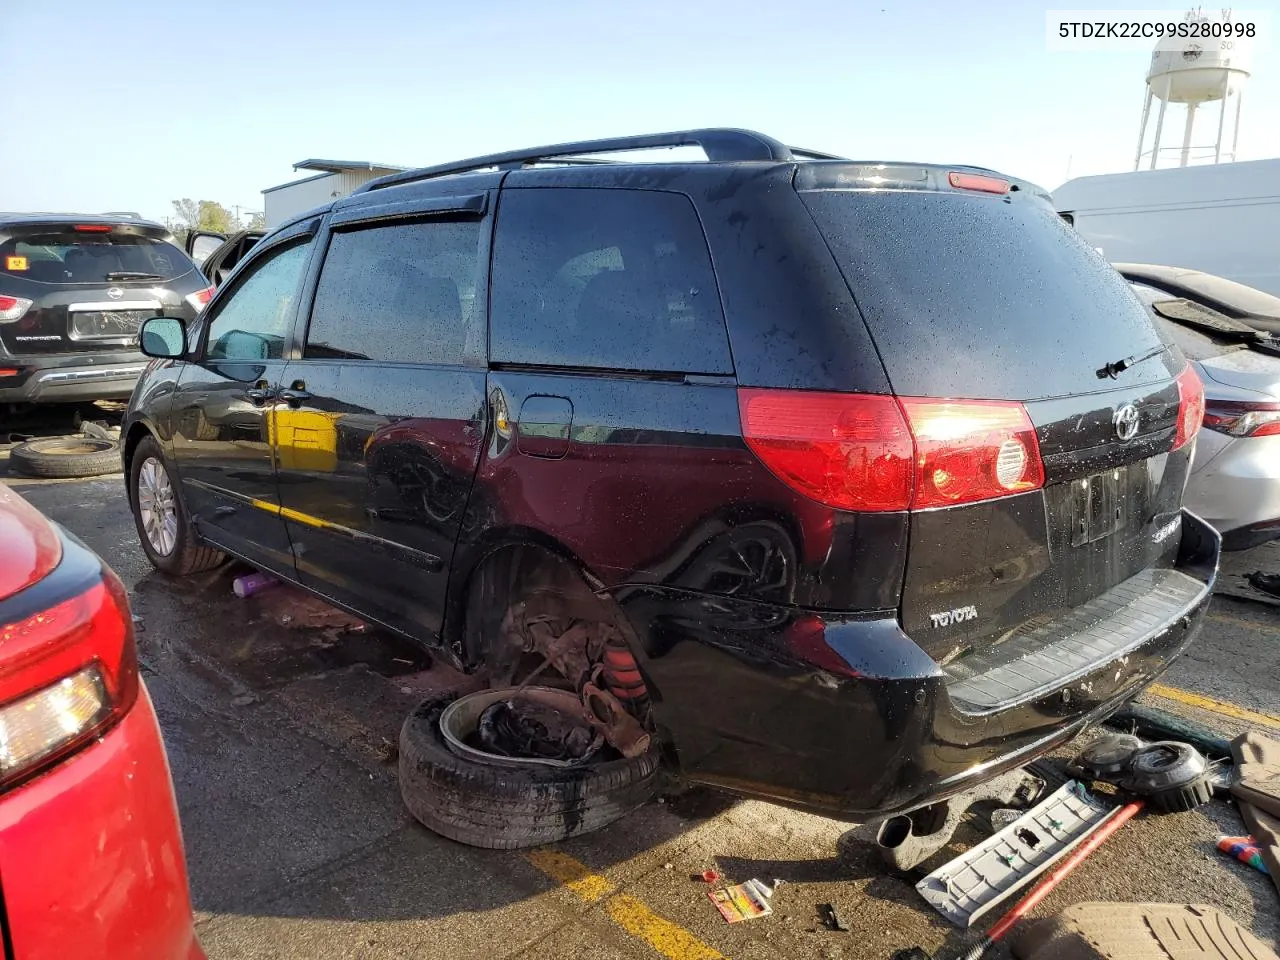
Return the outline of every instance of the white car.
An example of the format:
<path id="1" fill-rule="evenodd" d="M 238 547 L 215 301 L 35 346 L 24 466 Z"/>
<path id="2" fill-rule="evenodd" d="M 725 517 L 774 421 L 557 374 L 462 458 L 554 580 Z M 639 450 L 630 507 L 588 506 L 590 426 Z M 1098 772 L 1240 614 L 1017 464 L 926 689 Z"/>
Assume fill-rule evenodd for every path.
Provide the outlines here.
<path id="1" fill-rule="evenodd" d="M 1205 430 L 1200 431 L 1184 504 L 1223 533 L 1223 550 L 1246 550 L 1280 537 L 1280 341 L 1268 329 L 1280 329 L 1280 298 L 1206 273 L 1162 266 L 1119 263 L 1114 265 L 1150 309 L 1163 336 L 1175 343 L 1196 367 L 1205 386 Z"/>

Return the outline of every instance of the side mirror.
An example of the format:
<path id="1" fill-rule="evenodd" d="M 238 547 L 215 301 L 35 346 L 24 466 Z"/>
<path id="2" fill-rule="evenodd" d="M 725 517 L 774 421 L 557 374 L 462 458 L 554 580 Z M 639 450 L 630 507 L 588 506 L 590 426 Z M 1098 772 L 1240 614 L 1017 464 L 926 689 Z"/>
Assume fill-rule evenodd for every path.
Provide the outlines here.
<path id="1" fill-rule="evenodd" d="M 186 354 L 186 330 L 184 321 L 178 318 L 162 317 L 154 317 L 145 321 L 141 327 L 139 340 L 141 350 L 146 356 L 163 359 L 180 359 Z"/>

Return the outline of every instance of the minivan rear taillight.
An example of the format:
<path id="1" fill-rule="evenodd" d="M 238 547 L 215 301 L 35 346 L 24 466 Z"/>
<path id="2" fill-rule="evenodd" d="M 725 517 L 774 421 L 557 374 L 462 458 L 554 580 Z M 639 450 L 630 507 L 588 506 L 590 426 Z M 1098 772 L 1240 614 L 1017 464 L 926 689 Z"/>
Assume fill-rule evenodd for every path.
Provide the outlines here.
<path id="1" fill-rule="evenodd" d="M 1193 367 L 1189 363 L 1176 380 L 1179 393 L 1179 406 L 1173 450 L 1179 449 L 1195 437 L 1205 417 L 1205 398 L 1203 384 Z"/>
<path id="2" fill-rule="evenodd" d="M 86 591 L 22 619 L 0 626 L 0 790 L 26 779 L 85 745 L 128 711 L 136 700 L 139 684 L 132 623 L 123 586 L 113 574 L 104 570 L 102 579 Z"/>
<path id="3" fill-rule="evenodd" d="M 757 458 L 796 491 L 835 508 L 857 511 L 890 511 L 958 505 L 1037 489 L 1044 485 L 1044 472 L 1034 428 L 1024 407 L 1018 402 L 957 400 L 781 390 L 739 389 L 739 401 L 744 439 Z"/>
<path id="4" fill-rule="evenodd" d="M 913 508 L 938 507 L 989 499 L 1041 488 L 1044 483 L 1044 469 L 1034 428 L 1022 403 L 1001 401 L 943 400 L 928 398 L 900 398 L 916 445 L 917 474 Z"/>
<path id="5" fill-rule="evenodd" d="M 1207 428 L 1236 437 L 1280 436 L 1280 403 L 1256 401 L 1228 401 L 1206 400 L 1203 424 Z"/>

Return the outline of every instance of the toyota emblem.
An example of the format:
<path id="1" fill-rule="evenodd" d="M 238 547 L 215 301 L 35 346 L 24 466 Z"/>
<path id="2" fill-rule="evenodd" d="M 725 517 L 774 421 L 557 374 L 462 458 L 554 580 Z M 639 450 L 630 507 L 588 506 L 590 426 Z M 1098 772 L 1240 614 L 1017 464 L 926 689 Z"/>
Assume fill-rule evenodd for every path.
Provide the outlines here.
<path id="1" fill-rule="evenodd" d="M 1125 404 L 1116 410 L 1113 419 L 1114 426 L 1117 437 L 1124 442 L 1131 439 L 1137 434 L 1139 426 L 1139 414 L 1134 404 Z"/>
<path id="2" fill-rule="evenodd" d="M 122 298 L 125 292 L 119 287 L 112 287 L 107 289 L 106 294 L 111 300 L 118 300 Z"/>

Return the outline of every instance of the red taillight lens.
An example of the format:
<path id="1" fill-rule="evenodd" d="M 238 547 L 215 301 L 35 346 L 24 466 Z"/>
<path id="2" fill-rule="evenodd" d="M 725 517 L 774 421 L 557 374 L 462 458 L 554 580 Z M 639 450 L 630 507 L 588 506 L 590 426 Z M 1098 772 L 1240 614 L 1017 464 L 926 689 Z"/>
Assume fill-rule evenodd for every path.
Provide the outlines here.
<path id="1" fill-rule="evenodd" d="M 9 368 L 0 368 L 0 378 L 4 378 L 15 377 L 22 373 L 22 368 Z"/>
<path id="2" fill-rule="evenodd" d="M 1204 420 L 1205 414 L 1205 401 L 1203 384 L 1193 368 L 1189 364 L 1176 379 L 1179 393 L 1179 406 L 1173 450 L 1179 449 L 1194 438 Z"/>
<path id="3" fill-rule="evenodd" d="M 1252 401 L 1222 401 L 1206 400 L 1203 424 L 1207 428 L 1236 437 L 1255 437 L 1280 435 L 1280 403 Z"/>
<path id="4" fill-rule="evenodd" d="M 209 303 L 215 291 L 215 287 L 210 286 L 197 292 L 187 295 L 186 299 L 191 304 L 198 314 L 203 307 Z"/>
<path id="5" fill-rule="evenodd" d="M 104 579 L 83 593 L 23 619 L 0 626 L 0 788 L 25 779 L 83 745 L 130 709 L 137 697 L 139 683 L 131 617 L 123 587 L 115 576 L 104 570 Z"/>
<path id="6" fill-rule="evenodd" d="M 952 505 L 994 498 L 1036 489 L 1044 485 L 1044 472 L 1034 428 L 1024 407 L 1017 402 L 948 400 L 779 390 L 741 389 L 738 396 L 745 440 L 757 457 L 794 490 L 830 506 L 853 511 L 889 511 Z"/>
<path id="7" fill-rule="evenodd" d="M 31 299 L 10 296 L 0 295 L 0 322 L 10 322 L 18 320 L 25 314 L 32 304 Z"/>
<path id="8" fill-rule="evenodd" d="M 937 507 L 984 500 L 1037 489 L 1044 485 L 1044 470 L 1033 425 L 1021 403 L 998 401 L 941 400 L 929 398 L 900 398 L 915 440 L 917 473 L 913 508 Z"/>
<path id="9" fill-rule="evenodd" d="M 101 224 L 80 224 L 73 227 L 73 231 L 91 233 L 108 233 L 112 231 L 113 227 L 109 225 Z"/>
<path id="10" fill-rule="evenodd" d="M 889 511 L 906 509 L 911 497 L 913 444 L 900 408 L 893 397 L 886 396 L 740 388 L 739 403 L 744 437 L 751 450 L 773 472 L 796 491 L 830 506 L 852 511 Z"/>
<path id="11" fill-rule="evenodd" d="M 951 186 L 955 188 L 1002 195 L 1009 192 L 1010 181 L 998 177 L 958 172 L 949 172 L 948 181 Z"/>

